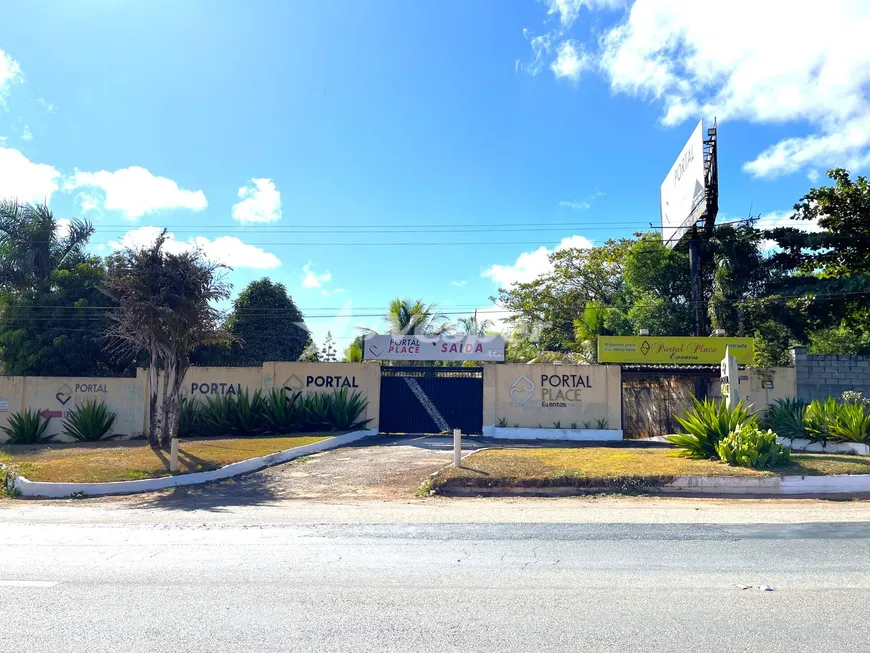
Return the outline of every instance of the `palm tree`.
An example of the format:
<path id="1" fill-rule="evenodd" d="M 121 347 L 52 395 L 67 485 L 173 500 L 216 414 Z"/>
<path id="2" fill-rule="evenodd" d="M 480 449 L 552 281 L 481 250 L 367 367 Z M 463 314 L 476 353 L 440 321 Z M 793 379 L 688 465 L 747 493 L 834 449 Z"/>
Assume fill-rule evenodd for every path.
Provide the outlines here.
<path id="1" fill-rule="evenodd" d="M 16 200 L 0 200 L 0 286 L 20 289 L 33 287 L 47 282 L 54 271 L 66 266 L 82 257 L 86 246 L 94 232 L 93 226 L 87 221 L 76 219 L 69 220 L 65 236 L 61 233 L 66 225 L 61 225 L 46 205 L 19 204 Z"/>
<path id="2" fill-rule="evenodd" d="M 494 328 L 494 322 L 488 319 L 480 320 L 478 318 L 477 309 L 473 313 L 470 317 L 460 318 L 458 321 L 458 328 L 461 333 L 473 336 L 485 336 L 488 330 Z"/>
<path id="3" fill-rule="evenodd" d="M 446 317 L 437 313 L 435 304 L 426 305 L 419 299 L 415 301 L 408 299 L 395 298 L 391 302 L 385 318 L 391 335 L 416 335 L 435 336 L 449 333 L 452 327 L 447 321 Z M 374 329 L 363 328 L 362 331 L 369 334 L 378 334 Z"/>

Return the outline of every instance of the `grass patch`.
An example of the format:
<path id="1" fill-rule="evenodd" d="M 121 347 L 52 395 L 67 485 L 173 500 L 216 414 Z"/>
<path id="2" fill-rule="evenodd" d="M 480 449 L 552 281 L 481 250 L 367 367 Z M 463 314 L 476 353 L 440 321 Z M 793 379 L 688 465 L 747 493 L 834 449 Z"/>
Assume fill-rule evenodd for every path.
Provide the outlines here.
<path id="1" fill-rule="evenodd" d="M 757 477 L 775 475 L 795 475 L 870 474 L 870 458 L 846 455 L 824 454 L 793 454 L 790 464 L 770 472 L 730 466 L 718 461 L 695 460 L 684 457 L 672 449 L 656 448 L 633 449 L 597 447 L 573 448 L 509 449 L 495 449 L 480 451 L 466 458 L 462 469 L 450 467 L 439 473 L 431 482 L 431 488 L 437 490 L 444 487 L 582 487 L 632 488 L 636 490 L 661 486 L 679 476 L 724 476 Z"/>
<path id="2" fill-rule="evenodd" d="M 143 441 L 60 444 L 24 445 L 0 447 L 0 459 L 10 471 L 34 481 L 65 482 L 101 482 L 135 480 L 169 476 L 169 453 L 162 451 L 155 452 Z M 297 437 L 255 437 L 179 441 L 179 474 L 212 470 L 234 462 L 261 456 L 323 440 L 327 436 L 301 436 Z"/>

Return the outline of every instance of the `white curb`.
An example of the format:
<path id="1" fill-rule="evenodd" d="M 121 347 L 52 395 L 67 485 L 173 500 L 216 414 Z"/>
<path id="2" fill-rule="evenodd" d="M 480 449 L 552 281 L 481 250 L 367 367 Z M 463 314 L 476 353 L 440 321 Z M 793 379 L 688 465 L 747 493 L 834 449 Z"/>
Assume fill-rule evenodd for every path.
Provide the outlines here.
<path id="1" fill-rule="evenodd" d="M 812 452 L 821 453 L 835 453 L 854 454 L 864 456 L 870 456 L 870 445 L 861 443 L 841 442 L 830 441 L 826 443 L 818 442 L 814 442 L 808 439 L 795 438 L 794 440 L 777 436 L 777 441 L 781 444 L 788 446 L 794 451 Z"/>
<path id="2" fill-rule="evenodd" d="M 780 496 L 865 493 L 870 492 L 870 475 L 866 474 L 852 475 L 762 477 L 679 477 L 673 481 L 662 486 L 663 490 L 667 492 L 713 494 L 776 495 Z"/>
<path id="3" fill-rule="evenodd" d="M 378 429 L 368 429 L 348 433 L 294 448 L 281 451 L 261 457 L 253 458 L 227 465 L 216 470 L 166 477 L 128 481 L 96 483 L 68 483 L 31 481 L 21 476 L 15 478 L 15 488 L 23 497 L 65 498 L 78 492 L 90 496 L 147 492 L 175 487 L 199 484 L 238 476 L 292 460 L 299 457 L 335 448 L 378 434 Z"/>

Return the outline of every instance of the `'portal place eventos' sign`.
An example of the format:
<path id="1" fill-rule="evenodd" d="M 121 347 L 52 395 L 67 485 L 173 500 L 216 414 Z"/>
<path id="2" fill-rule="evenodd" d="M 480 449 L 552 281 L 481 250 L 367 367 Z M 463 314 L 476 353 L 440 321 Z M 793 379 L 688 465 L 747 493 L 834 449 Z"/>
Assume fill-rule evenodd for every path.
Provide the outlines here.
<path id="1" fill-rule="evenodd" d="M 500 336 L 464 336 L 368 335 L 364 337 L 363 356 L 364 360 L 452 361 L 504 361 L 505 340 Z"/>

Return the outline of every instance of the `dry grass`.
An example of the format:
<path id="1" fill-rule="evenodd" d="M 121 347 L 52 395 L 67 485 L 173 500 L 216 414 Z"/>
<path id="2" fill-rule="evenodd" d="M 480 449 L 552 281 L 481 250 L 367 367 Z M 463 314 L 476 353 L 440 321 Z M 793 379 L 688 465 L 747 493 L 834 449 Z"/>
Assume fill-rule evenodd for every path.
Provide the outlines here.
<path id="1" fill-rule="evenodd" d="M 0 448 L 0 461 L 10 467 L 17 473 L 35 481 L 70 482 L 102 482 L 131 480 L 170 476 L 168 452 L 155 452 L 143 441 L 111 442 L 8 446 Z M 179 448 L 179 474 L 212 470 L 228 464 L 285 450 L 325 439 L 325 436 L 304 436 L 300 437 L 253 437 L 226 439 L 181 440 Z"/>
<path id="2" fill-rule="evenodd" d="M 870 474 L 870 458 L 844 455 L 820 454 L 794 454 L 790 465 L 779 468 L 774 472 L 731 467 L 721 462 L 687 459 L 672 449 L 649 448 L 639 449 L 592 447 L 573 448 L 511 449 L 484 450 L 467 458 L 462 469 L 449 468 L 440 473 L 431 483 L 433 489 L 447 485 L 458 487 L 491 487 L 498 486 L 531 487 L 563 486 L 572 487 L 597 487 L 620 486 L 632 481 L 648 486 L 661 485 L 678 476 L 764 476 L 773 474 L 794 475 Z"/>

